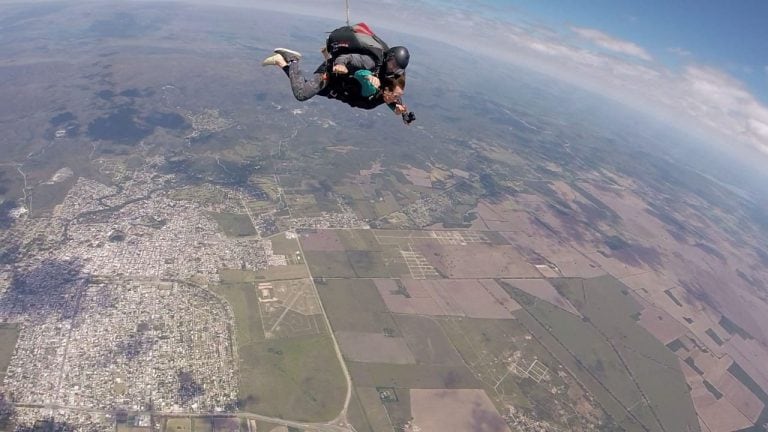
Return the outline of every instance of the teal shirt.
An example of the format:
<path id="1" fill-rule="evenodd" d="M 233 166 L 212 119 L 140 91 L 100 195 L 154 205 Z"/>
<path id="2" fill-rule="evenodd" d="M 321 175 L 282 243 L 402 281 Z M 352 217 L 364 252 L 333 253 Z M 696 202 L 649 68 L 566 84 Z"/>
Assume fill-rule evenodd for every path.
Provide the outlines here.
<path id="1" fill-rule="evenodd" d="M 369 97 L 375 94 L 379 90 L 369 81 L 368 77 L 374 75 L 370 70 L 361 69 L 354 73 L 354 77 L 361 85 L 361 92 L 363 97 Z"/>
<path id="2" fill-rule="evenodd" d="M 380 90 L 372 84 L 367 77 L 375 75 L 371 71 L 364 69 L 362 69 L 355 72 L 353 76 L 360 83 L 361 87 L 361 93 L 363 97 L 369 97 L 377 93 Z M 391 103 L 386 105 L 394 112 L 396 105 L 397 104 Z"/>

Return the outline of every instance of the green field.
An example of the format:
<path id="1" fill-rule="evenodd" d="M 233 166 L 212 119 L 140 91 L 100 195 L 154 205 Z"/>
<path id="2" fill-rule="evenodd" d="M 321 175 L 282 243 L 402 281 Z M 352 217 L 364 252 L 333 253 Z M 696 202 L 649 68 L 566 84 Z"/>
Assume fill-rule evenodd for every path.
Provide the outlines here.
<path id="1" fill-rule="evenodd" d="M 395 261 L 391 255 L 381 251 L 361 251 L 355 250 L 346 252 L 348 261 L 352 267 L 355 274 L 358 278 L 387 278 L 391 276 L 399 276 L 408 273 L 407 267 L 400 265 L 395 269 L 390 268 Z"/>
<path id="2" fill-rule="evenodd" d="M 210 188 L 202 186 L 192 186 L 183 188 L 171 190 L 168 195 L 170 199 L 187 201 L 191 201 L 205 205 L 214 205 L 224 203 L 226 198 L 226 192 L 221 189 L 215 188 Z"/>
<path id="3" fill-rule="evenodd" d="M 520 321 L 546 346 L 548 350 L 582 382 L 598 400 L 609 415 L 620 425 L 629 431 L 640 430 L 700 430 L 687 387 L 674 354 L 636 323 L 633 317 L 640 309 L 622 284 L 610 276 L 586 280 L 566 279 L 554 281 L 556 288 L 572 302 L 585 318 L 580 318 L 542 301 L 536 299 L 508 285 L 504 288 L 526 308 L 518 314 Z"/>
<path id="4" fill-rule="evenodd" d="M 116 428 L 117 432 L 150 432 L 150 428 L 148 427 L 137 427 L 118 423 Z"/>
<path id="5" fill-rule="evenodd" d="M 293 215 L 297 217 L 306 217 L 321 216 L 324 211 L 339 212 L 338 204 L 334 202 L 330 203 L 321 196 L 310 193 L 302 193 L 302 190 L 287 191 L 285 195 L 285 200 Z"/>
<path id="6" fill-rule="evenodd" d="M 397 399 L 396 401 L 390 401 L 383 403 L 389 420 L 396 431 L 405 430 L 405 426 L 412 418 L 412 413 L 410 395 L 410 389 L 406 388 L 395 388 L 393 389 Z M 387 431 L 392 430 L 392 428 L 386 428 L 381 430 Z M 378 398 L 378 393 L 376 395 Z"/>
<path id="7" fill-rule="evenodd" d="M 315 277 L 338 278 L 355 278 L 356 274 L 347 256 L 347 253 L 342 251 L 305 251 L 305 258 L 310 268 L 311 273 Z"/>
<path id="8" fill-rule="evenodd" d="M 193 418 L 192 423 L 193 421 L 193 428 L 194 432 L 212 432 L 214 431 L 213 427 L 213 423 L 211 418 Z"/>
<path id="9" fill-rule="evenodd" d="M 255 271 L 228 269 L 219 269 L 219 275 L 223 283 L 243 283 L 248 282 L 253 283 L 283 280 L 291 280 L 308 278 L 308 273 L 304 264 L 291 264 L 293 265 L 271 267 L 267 269 L 259 271 Z"/>
<path id="10" fill-rule="evenodd" d="M 192 432 L 192 423 L 190 418 L 169 418 L 166 423 L 165 432 Z"/>
<path id="11" fill-rule="evenodd" d="M 247 426 L 247 421 L 244 419 L 235 418 L 217 417 L 210 418 L 211 419 L 214 432 L 235 432 L 240 431 L 244 432 L 249 430 Z"/>
<path id="12" fill-rule="evenodd" d="M 387 429 L 376 428 L 372 426 L 362 402 L 360 398 L 360 388 L 354 389 L 348 410 L 347 417 L 351 424 L 357 432 L 377 432 L 381 430 L 385 430 Z"/>
<path id="13" fill-rule="evenodd" d="M 240 346 L 241 372 L 240 398 L 243 411 L 302 421 L 327 421 L 332 419 L 341 411 L 346 391 L 346 384 L 329 335 L 321 335 L 297 337 L 280 340 L 271 340 Z"/>
<path id="14" fill-rule="evenodd" d="M 42 184 L 34 188 L 29 198 L 31 213 L 36 217 L 49 212 L 57 205 L 62 203 L 69 190 L 75 183 L 76 177 L 72 177 L 62 182 L 47 184 Z"/>
<path id="15" fill-rule="evenodd" d="M 253 272 L 232 272 L 222 276 L 222 283 L 212 289 L 227 300 L 233 309 L 236 321 L 236 334 L 240 363 L 241 380 L 239 397 L 241 410 L 271 416 L 289 418 L 304 421 L 326 421 L 335 417 L 341 409 L 346 391 L 346 384 L 327 329 L 323 326 L 320 334 L 265 341 L 259 309 L 258 295 L 252 282 L 241 282 L 254 277 Z"/>
<path id="16" fill-rule="evenodd" d="M 350 230 L 339 230 L 336 232 L 346 250 L 367 251 L 373 251 L 380 250 L 381 247 L 374 236 L 371 230 Z"/>
<path id="17" fill-rule="evenodd" d="M 216 221 L 220 230 L 226 235 L 230 237 L 242 237 L 255 235 L 256 231 L 248 215 L 246 214 L 224 213 L 209 213 Z"/>
<path id="18" fill-rule="evenodd" d="M 462 318 L 443 318 L 438 321 L 461 356 L 482 383 L 484 388 L 499 410 L 503 412 L 505 404 L 510 404 L 533 413 L 538 418 L 567 429 L 569 425 L 563 423 L 563 417 L 557 412 L 572 412 L 572 400 L 568 394 L 570 386 L 579 385 L 571 380 L 567 381 L 557 374 L 560 364 L 536 338 L 531 338 L 528 329 L 518 320 L 501 320 Z M 520 357 L 513 362 L 524 370 L 537 361 L 536 371 L 546 371 L 546 377 L 539 383 L 528 377 L 522 376 L 510 371 L 513 355 L 517 352 Z M 578 415 L 572 421 L 578 422 Z"/>
<path id="19" fill-rule="evenodd" d="M 296 252 L 299 250 L 298 240 L 286 238 L 285 233 L 279 233 L 268 238 L 272 244 L 273 254 L 279 254 L 286 255 L 289 259 L 295 259 Z"/>
<path id="20" fill-rule="evenodd" d="M 470 388 L 482 388 L 481 384 L 466 366 L 413 365 L 352 362 L 348 362 L 348 368 L 356 384 L 362 387 L 383 387 L 406 388 L 438 389 L 445 388 L 453 389 Z"/>
<path id="21" fill-rule="evenodd" d="M 0 383 L 2 382 L 13 355 L 20 331 L 19 326 L 12 324 L 0 324 Z"/>
<path id="22" fill-rule="evenodd" d="M 402 261 L 398 247 L 394 245 L 380 245 L 371 230 L 337 230 L 336 233 L 344 246 L 345 251 L 306 251 L 306 259 L 314 276 L 338 278 L 377 278 L 398 277 L 409 273 L 408 268 Z"/>
<path id="23" fill-rule="evenodd" d="M 518 386 L 519 379 L 513 374 L 509 374 L 507 365 L 502 361 L 514 351 L 524 350 L 526 357 L 532 360 L 537 353 L 542 361 L 549 356 L 539 350 L 535 352 L 520 344 L 521 338 L 527 332 L 521 324 L 514 320 L 462 319 L 454 319 L 446 318 L 439 321 L 446 334 L 463 359 L 469 364 L 474 372 L 491 396 L 497 394 L 504 397 L 506 401 L 515 403 L 515 406 L 533 409 L 532 400 L 529 395 L 524 395 L 522 391 Z M 550 362 L 547 366 L 551 368 Z"/>
<path id="24" fill-rule="evenodd" d="M 397 325 L 380 296 L 373 282 L 369 280 L 337 279 L 331 279 L 317 285 L 318 292 L 334 331 L 350 331 L 376 333 L 383 333 L 385 329 L 390 329 L 393 336 L 400 336 Z"/>

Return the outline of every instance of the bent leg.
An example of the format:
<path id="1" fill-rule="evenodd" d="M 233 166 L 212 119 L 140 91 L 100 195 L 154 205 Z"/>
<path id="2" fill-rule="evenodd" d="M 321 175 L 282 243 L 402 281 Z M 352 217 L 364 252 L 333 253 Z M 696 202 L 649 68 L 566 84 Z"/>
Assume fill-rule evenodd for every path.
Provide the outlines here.
<path id="1" fill-rule="evenodd" d="M 302 75 L 298 61 L 292 61 L 287 67 L 287 73 L 289 77 L 293 93 L 296 99 L 300 101 L 304 101 L 310 99 L 325 87 L 326 81 L 324 77 L 326 68 L 325 63 L 316 69 L 311 78 L 307 79 Z"/>

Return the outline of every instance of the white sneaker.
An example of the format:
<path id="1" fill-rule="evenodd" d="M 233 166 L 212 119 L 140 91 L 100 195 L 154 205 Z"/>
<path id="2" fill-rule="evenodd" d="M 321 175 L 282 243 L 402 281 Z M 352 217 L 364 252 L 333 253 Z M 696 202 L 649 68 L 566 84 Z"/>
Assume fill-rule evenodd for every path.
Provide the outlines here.
<path id="1" fill-rule="evenodd" d="M 302 54 L 296 51 L 284 48 L 277 48 L 273 51 L 280 55 L 284 58 L 286 62 L 296 61 L 302 58 Z"/>
<path id="2" fill-rule="evenodd" d="M 262 60 L 262 66 L 266 66 L 279 65 L 283 62 L 285 61 L 282 55 L 280 54 L 274 54 Z"/>

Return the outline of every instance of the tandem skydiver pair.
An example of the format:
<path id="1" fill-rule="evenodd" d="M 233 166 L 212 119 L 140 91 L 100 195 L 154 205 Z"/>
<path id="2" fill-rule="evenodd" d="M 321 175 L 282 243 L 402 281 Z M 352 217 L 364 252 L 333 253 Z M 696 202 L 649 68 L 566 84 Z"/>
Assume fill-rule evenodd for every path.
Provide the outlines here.
<path id="1" fill-rule="evenodd" d="M 284 48 L 278 48 L 261 63 L 265 66 L 274 65 L 280 67 L 289 78 L 294 96 L 298 101 L 304 101 L 318 95 L 343 102 L 353 107 L 369 110 L 385 103 L 396 115 L 401 115 L 405 123 L 409 124 L 415 120 L 415 116 L 402 101 L 405 85 L 405 71 L 410 59 L 410 54 L 407 48 L 400 46 L 389 48 L 364 22 L 352 25 L 340 27 L 331 32 L 322 51 L 325 59 L 309 78 L 305 77 L 299 67 L 302 56 L 299 52 Z"/>

